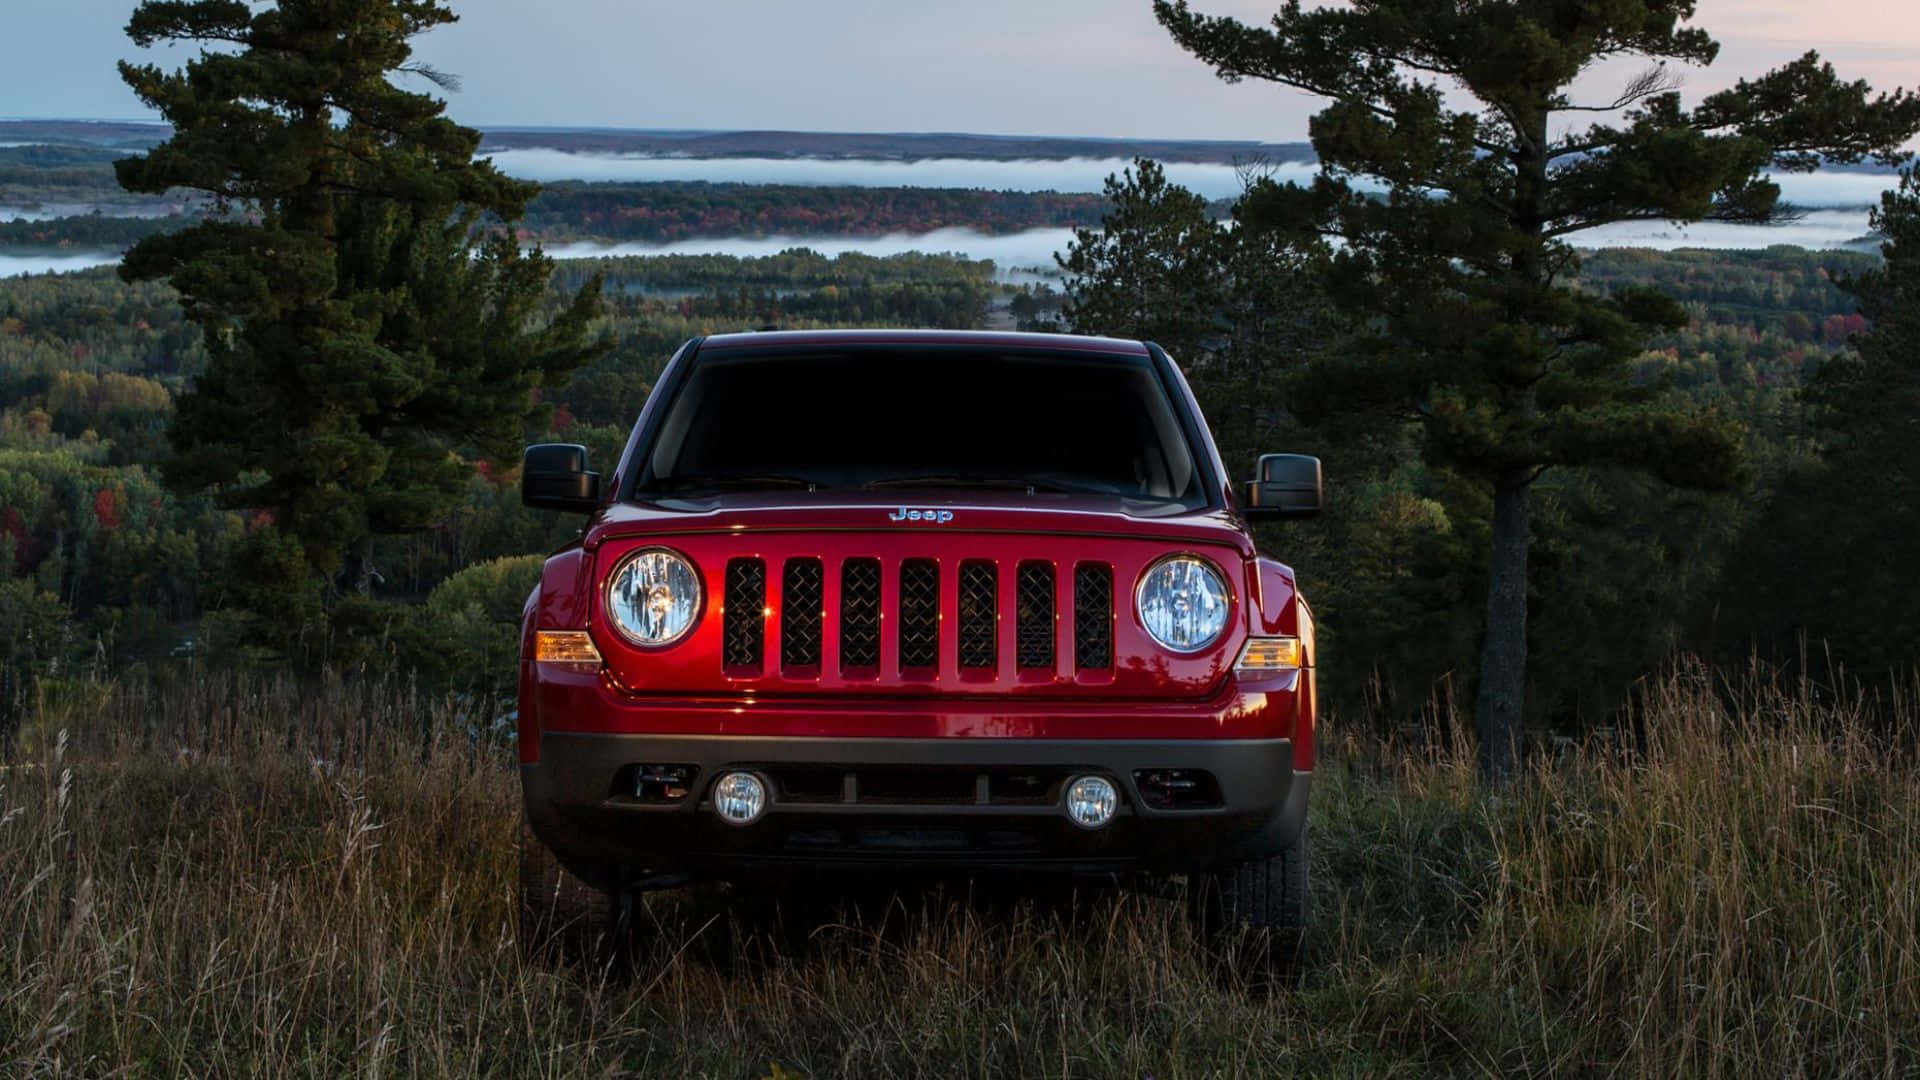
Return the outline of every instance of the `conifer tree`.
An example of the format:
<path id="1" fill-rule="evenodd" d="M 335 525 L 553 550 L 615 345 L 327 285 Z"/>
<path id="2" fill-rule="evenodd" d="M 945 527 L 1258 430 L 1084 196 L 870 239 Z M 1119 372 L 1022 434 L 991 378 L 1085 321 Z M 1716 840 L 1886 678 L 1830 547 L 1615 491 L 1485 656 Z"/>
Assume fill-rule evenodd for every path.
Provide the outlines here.
<path id="1" fill-rule="evenodd" d="M 1769 171 L 1808 171 L 1825 162 L 1901 161 L 1901 148 L 1920 128 L 1920 98 L 1842 80 L 1814 54 L 1684 106 L 1673 65 L 1710 65 L 1719 48 L 1705 30 L 1690 26 L 1694 0 L 1358 0 L 1340 7 L 1307 9 L 1289 0 L 1264 28 L 1192 12 L 1185 0 L 1155 0 L 1155 13 L 1177 42 L 1230 81 L 1258 78 L 1328 99 L 1309 129 L 1322 170 L 1310 186 L 1258 184 L 1241 203 L 1239 220 L 1318 254 L 1334 301 L 1374 329 L 1350 347 L 1306 365 L 1292 399 L 1297 411 L 1325 418 L 1389 408 L 1420 422 L 1427 459 L 1481 486 L 1493 504 L 1489 583 L 1476 714 L 1484 772 L 1498 783 L 1511 774 L 1525 708 L 1530 488 L 1546 469 L 1610 466 L 1650 472 L 1672 483 L 1710 489 L 1737 482 L 1739 434 L 1732 421 L 1688 406 L 1635 377 L 1632 363 L 1650 331 L 1681 324 L 1682 312 L 1666 297 L 1637 289 L 1596 296 L 1571 284 L 1579 264 L 1569 240 L 1594 227 L 1628 220 L 1770 222 L 1786 212 Z M 1575 80 L 1598 64 L 1638 60 L 1648 65 L 1598 101 L 1576 95 Z"/>
<path id="2" fill-rule="evenodd" d="M 341 595 L 368 592 L 373 536 L 432 527 L 464 495 L 468 455 L 509 456 L 537 410 L 538 389 L 561 382 L 591 353 L 587 328 L 598 307 L 598 283 L 588 284 L 551 319 L 541 314 L 552 262 L 537 251 L 522 251 L 509 227 L 538 190 L 474 159 L 480 134 L 443 116 L 444 101 L 394 85 L 395 77 L 419 77 L 446 88 L 454 81 L 412 60 L 410 38 L 456 18 L 436 0 L 283 0 L 264 7 L 233 0 L 144 0 L 126 28 L 136 45 L 187 42 L 209 46 L 178 72 L 122 62 L 122 79 L 173 126 L 170 139 L 115 166 L 121 185 L 137 193 L 183 189 L 204 193 L 221 212 L 177 233 L 149 237 L 129 250 L 120 272 L 129 281 L 166 278 L 179 290 L 185 310 L 207 333 L 209 364 L 178 403 L 166 476 L 184 490 L 212 489 L 225 506 L 267 511 L 280 540 L 262 540 L 262 555 L 290 585 L 330 580 Z"/>
<path id="3" fill-rule="evenodd" d="M 1168 181 L 1163 168 L 1155 161 L 1142 158 L 1120 176 L 1108 176 L 1104 191 L 1111 205 L 1098 228 L 1078 228 L 1065 256 L 1054 256 L 1066 278 L 1063 317 L 1076 331 L 1159 342 L 1178 356 L 1191 356 L 1212 333 L 1224 302 L 1228 238 L 1222 225 L 1213 219 L 1205 199 Z"/>
<path id="4" fill-rule="evenodd" d="M 1065 254 L 1054 257 L 1064 275 L 1062 318 L 1073 331 L 1152 341 L 1167 349 L 1180 363 L 1201 397 L 1220 407 L 1209 415 L 1215 439 L 1236 468 L 1251 468 L 1252 457 L 1281 420 L 1268 388 L 1288 367 L 1335 343 L 1342 332 L 1296 254 L 1216 217 L 1208 200 L 1170 181 L 1159 163 L 1143 158 L 1104 184 L 1110 206 L 1097 228 L 1077 228 Z"/>
<path id="5" fill-rule="evenodd" d="M 1718 611 L 1730 647 L 1744 653 L 1757 645 L 1769 655 L 1805 659 L 1818 669 L 1831 659 L 1848 674 L 1878 688 L 1912 679 L 1920 652 L 1920 604 L 1915 603 L 1912 585 L 1920 559 L 1920 318 L 1920 175 L 1909 169 L 1873 215 L 1873 226 L 1884 238 L 1882 267 L 1839 283 L 1853 293 L 1871 328 L 1855 339 L 1858 354 L 1825 361 L 1803 393 L 1821 452 L 1818 462 L 1788 474 L 1744 538 Z"/>

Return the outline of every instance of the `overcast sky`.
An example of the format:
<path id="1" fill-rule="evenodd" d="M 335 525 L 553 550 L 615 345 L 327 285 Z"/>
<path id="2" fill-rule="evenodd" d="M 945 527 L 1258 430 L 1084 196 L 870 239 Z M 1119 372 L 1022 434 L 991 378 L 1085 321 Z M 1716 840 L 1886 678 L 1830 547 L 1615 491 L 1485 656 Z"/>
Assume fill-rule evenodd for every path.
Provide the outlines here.
<path id="1" fill-rule="evenodd" d="M 1303 139 L 1313 100 L 1269 84 L 1226 85 L 1172 44 L 1139 0 L 455 0 L 462 21 L 420 40 L 420 57 L 465 81 L 450 103 L 454 118 L 478 126 L 529 125 L 871 131 L 928 131 L 1289 140 Z M 1849 78 L 1866 78 L 1878 88 L 1920 85 L 1920 1 L 1899 0 L 1700 0 L 1698 22 L 1723 41 L 1722 59 L 1711 69 L 1686 74 L 1688 93 L 1710 90 L 1818 47 Z M 145 115 L 112 70 L 115 58 L 138 55 L 121 33 L 132 0 L 0 0 L 0 117 L 138 118 Z M 1198 9 L 1261 20 L 1278 6 L 1275 0 L 1195 0 Z M 148 50 L 153 62 L 177 67 L 184 49 Z"/>

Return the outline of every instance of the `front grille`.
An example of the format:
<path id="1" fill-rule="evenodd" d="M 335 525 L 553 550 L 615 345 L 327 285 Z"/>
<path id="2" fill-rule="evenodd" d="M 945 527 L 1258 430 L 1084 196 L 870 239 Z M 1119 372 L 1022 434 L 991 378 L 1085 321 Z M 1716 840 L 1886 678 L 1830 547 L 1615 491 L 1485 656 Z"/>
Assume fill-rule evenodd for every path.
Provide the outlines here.
<path id="1" fill-rule="evenodd" d="M 1002 562 L 970 557 L 943 567 L 938 559 L 855 557 L 837 561 L 816 556 L 779 554 L 766 557 L 734 557 L 725 562 L 721 655 L 729 677 L 816 680 L 827 674 L 870 679 L 904 673 L 919 678 L 964 674 L 977 683 L 981 674 L 1011 676 L 1014 672 L 1068 675 L 1070 670 L 1110 671 L 1114 666 L 1113 570 L 1104 563 L 1062 563 L 1047 559 Z M 763 672 L 769 651 L 778 653 L 774 673 Z M 1061 593 L 1069 566 L 1073 577 L 1071 595 Z M 1012 670 L 1001 671 L 1004 647 Z M 1059 635 L 1070 627 L 1071 640 Z"/>
<path id="2" fill-rule="evenodd" d="M 932 805 L 1042 807 L 1057 805 L 1068 781 L 1076 774 L 1073 770 L 1049 767 L 891 767 L 879 765 L 769 764 L 755 769 L 772 782 L 777 799 L 784 804 L 903 805 Z"/>
<path id="3" fill-rule="evenodd" d="M 1082 563 L 1075 570 L 1075 660 L 1077 668 L 1084 670 L 1099 670 L 1112 667 L 1112 571 L 1104 565 Z"/>
<path id="4" fill-rule="evenodd" d="M 781 610 L 781 662 L 784 667 L 817 667 L 821 661 L 823 610 L 823 574 L 821 561 L 816 558 L 796 558 L 787 560 L 784 571 Z"/>
<path id="5" fill-rule="evenodd" d="M 877 559 L 858 558 L 847 560 L 842 566 L 840 604 L 840 663 L 843 670 L 877 669 L 880 663 L 881 593 L 880 565 Z"/>
<path id="6" fill-rule="evenodd" d="M 917 858 L 992 858 L 998 860 L 1044 860 L 1049 849 L 1041 833 L 1032 827 L 918 828 L 911 829 L 863 828 L 842 828 L 829 826 L 792 830 L 783 842 L 786 850 L 815 857 L 826 856 L 862 857 L 911 855 Z"/>
<path id="7" fill-rule="evenodd" d="M 737 558 L 729 561 L 726 568 L 723 627 L 723 663 L 730 668 L 752 667 L 756 669 L 761 666 L 764 645 L 765 567 L 761 559 Z"/>
<path id="8" fill-rule="evenodd" d="M 998 628 L 997 623 L 997 572 L 993 562 L 969 561 L 961 565 L 959 583 L 958 665 L 963 669 L 991 669 L 996 665 Z"/>
<path id="9" fill-rule="evenodd" d="M 1016 664 L 1023 669 L 1052 669 L 1055 662 L 1055 577 L 1051 564 L 1030 562 L 1021 565 L 1018 572 L 1016 600 Z"/>
<path id="10" fill-rule="evenodd" d="M 899 664 L 902 669 L 936 669 L 938 661 L 939 606 L 939 573 L 937 563 L 928 559 L 910 559 L 901 564 L 899 590 Z"/>

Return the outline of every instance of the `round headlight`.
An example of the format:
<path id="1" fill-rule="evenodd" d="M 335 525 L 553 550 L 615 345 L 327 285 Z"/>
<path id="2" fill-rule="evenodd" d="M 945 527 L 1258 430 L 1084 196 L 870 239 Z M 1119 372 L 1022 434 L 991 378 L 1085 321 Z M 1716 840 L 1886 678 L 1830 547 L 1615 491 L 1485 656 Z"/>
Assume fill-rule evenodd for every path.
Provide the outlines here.
<path id="1" fill-rule="evenodd" d="M 1183 555 L 1166 558 L 1152 565 L 1141 578 L 1135 594 L 1138 614 L 1149 635 L 1164 648 L 1181 653 L 1197 652 L 1214 643 L 1226 628 L 1230 603 L 1226 583 L 1210 563 L 1197 557 Z"/>
<path id="2" fill-rule="evenodd" d="M 645 549 L 629 555 L 612 574 L 606 590 L 606 608 L 611 624 L 622 637 L 637 646 L 656 647 L 671 644 L 683 637 L 694 625 L 702 609 L 702 588 L 697 572 L 686 559 L 667 549 Z"/>

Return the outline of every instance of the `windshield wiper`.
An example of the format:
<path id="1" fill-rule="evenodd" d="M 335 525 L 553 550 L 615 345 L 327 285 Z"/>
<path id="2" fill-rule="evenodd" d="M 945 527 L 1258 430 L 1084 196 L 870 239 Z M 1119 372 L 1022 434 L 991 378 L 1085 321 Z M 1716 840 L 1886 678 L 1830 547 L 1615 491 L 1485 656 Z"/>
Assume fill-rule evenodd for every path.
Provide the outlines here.
<path id="1" fill-rule="evenodd" d="M 809 491 L 818 490 L 817 481 L 806 477 L 786 474 L 754 474 L 693 477 L 671 481 L 672 486 L 662 490 L 661 494 L 682 495 L 703 492 L 733 491 L 766 488 L 803 488 Z"/>
<path id="2" fill-rule="evenodd" d="M 885 478 L 868 482 L 862 486 L 869 489 L 912 487 L 944 487 L 1001 490 L 1014 490 L 1030 492 L 1043 491 L 1059 493 L 1091 493 L 1093 489 L 1073 486 L 1054 481 L 1036 478 L 975 476 L 956 474 L 935 474 L 918 476 Z"/>

